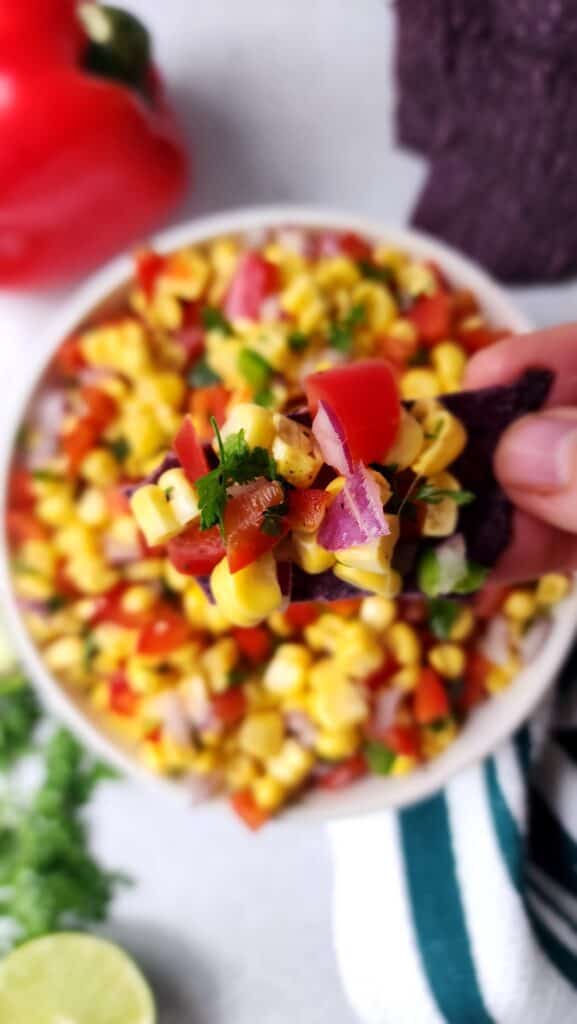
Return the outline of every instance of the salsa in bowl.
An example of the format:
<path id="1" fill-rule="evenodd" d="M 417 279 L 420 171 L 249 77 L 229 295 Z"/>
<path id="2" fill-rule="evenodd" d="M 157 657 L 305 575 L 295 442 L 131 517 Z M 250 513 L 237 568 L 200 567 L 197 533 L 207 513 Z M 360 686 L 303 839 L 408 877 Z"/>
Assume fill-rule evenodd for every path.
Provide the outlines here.
<path id="1" fill-rule="evenodd" d="M 543 655 L 554 667 L 568 641 L 569 580 L 557 575 L 511 591 L 477 590 L 477 594 L 413 593 L 401 588 L 389 560 L 370 565 L 377 582 L 334 600 L 332 592 L 288 603 L 275 570 L 286 538 L 277 532 L 287 501 L 295 508 L 312 490 L 324 508 L 334 499 L 336 474 L 322 480 L 314 432 L 301 416 L 310 379 L 371 362 L 375 381 L 384 372 L 401 398 L 412 406 L 458 392 L 469 354 L 525 324 L 484 276 L 434 242 L 329 215 L 285 211 L 226 217 L 182 230 L 137 256 L 130 281 L 124 263 L 101 276 L 49 338 L 48 361 L 22 419 L 7 479 L 6 516 L 10 604 L 35 674 L 79 725 L 124 763 L 175 781 L 198 799 L 221 793 L 252 828 L 282 810 L 327 815 L 416 800 L 444 781 L 448 772 L 488 750 L 526 715 L 545 683 L 524 681 L 523 665 Z M 311 581 L 330 569 L 335 579 L 354 584 L 360 570 L 318 543 L 309 506 L 289 539 Z M 234 454 L 234 476 L 219 484 L 222 518 L 202 525 L 190 468 L 197 458 L 204 477 L 218 457 L 218 442 Z M 420 482 L 418 514 L 437 521 L 440 504 L 452 521 L 463 488 L 452 479 Z M 352 419 L 365 442 L 391 425 L 361 404 Z M 206 578 L 225 558 L 235 587 L 206 588 Z M 148 498 L 144 520 L 137 506 L 144 484 Z M 251 520 L 257 492 L 259 519 Z"/>

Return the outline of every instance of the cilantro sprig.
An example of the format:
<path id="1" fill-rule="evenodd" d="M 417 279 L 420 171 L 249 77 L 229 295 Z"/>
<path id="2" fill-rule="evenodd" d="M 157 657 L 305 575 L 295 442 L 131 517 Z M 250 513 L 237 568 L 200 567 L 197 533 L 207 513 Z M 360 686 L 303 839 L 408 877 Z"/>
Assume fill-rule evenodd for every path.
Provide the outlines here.
<path id="1" fill-rule="evenodd" d="M 364 304 L 356 304 L 344 318 L 336 322 L 331 326 L 328 339 L 331 346 L 339 351 L 346 352 L 350 352 L 353 346 L 355 329 L 365 323 L 366 311 Z"/>
<path id="2" fill-rule="evenodd" d="M 424 482 L 418 489 L 415 494 L 416 499 L 428 504 L 437 505 L 447 498 L 454 501 L 456 505 L 461 506 L 467 505 L 474 501 L 476 497 L 474 493 L 468 490 L 439 488 L 429 482 Z"/>
<path id="3" fill-rule="evenodd" d="M 227 336 L 232 336 L 234 332 L 231 324 L 217 307 L 205 306 L 201 312 L 201 320 L 203 325 L 206 330 L 215 330 Z"/>
<path id="4" fill-rule="evenodd" d="M 196 481 L 200 511 L 200 530 L 206 530 L 216 525 L 224 532 L 224 512 L 226 505 L 228 488 L 234 484 L 243 484 L 262 476 L 270 480 L 276 479 L 276 467 L 273 459 L 267 450 L 258 446 L 250 449 L 243 429 L 223 440 L 215 419 L 211 417 L 211 423 L 217 440 L 219 459 L 219 465 Z"/>

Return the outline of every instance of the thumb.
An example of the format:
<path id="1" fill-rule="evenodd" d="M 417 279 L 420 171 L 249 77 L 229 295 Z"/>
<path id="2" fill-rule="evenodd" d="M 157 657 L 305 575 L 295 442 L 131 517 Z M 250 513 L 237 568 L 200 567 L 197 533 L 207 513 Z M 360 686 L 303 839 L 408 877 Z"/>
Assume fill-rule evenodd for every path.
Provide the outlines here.
<path id="1" fill-rule="evenodd" d="M 505 432 L 498 447 L 495 460 L 495 472 L 500 482 L 515 505 L 536 517 L 565 531 L 577 533 L 577 408 L 556 408 L 522 418 Z"/>

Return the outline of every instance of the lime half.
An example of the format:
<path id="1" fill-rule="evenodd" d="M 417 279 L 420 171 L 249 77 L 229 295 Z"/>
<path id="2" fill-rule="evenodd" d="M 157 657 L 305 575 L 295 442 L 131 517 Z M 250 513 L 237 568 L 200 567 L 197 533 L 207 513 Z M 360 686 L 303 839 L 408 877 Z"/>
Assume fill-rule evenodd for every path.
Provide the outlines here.
<path id="1" fill-rule="evenodd" d="M 12 1024 L 154 1024 L 156 1017 L 152 995 L 147 983 L 135 964 L 121 949 L 100 939 L 78 933 L 61 933 L 31 941 L 7 956 L 0 964 L 0 1021 Z"/>

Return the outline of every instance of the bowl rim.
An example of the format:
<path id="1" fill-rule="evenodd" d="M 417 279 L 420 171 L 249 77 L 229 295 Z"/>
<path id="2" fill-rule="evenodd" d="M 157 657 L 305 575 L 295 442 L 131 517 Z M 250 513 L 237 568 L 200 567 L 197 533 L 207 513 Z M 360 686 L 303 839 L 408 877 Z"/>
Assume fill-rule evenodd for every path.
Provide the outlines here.
<path id="1" fill-rule="evenodd" d="M 577 593 L 572 593 L 554 613 L 551 633 L 536 659 L 523 669 L 510 688 L 497 700 L 488 701 L 443 755 L 404 778 L 367 779 L 337 794 L 315 793 L 291 807 L 277 821 L 277 827 L 304 821 L 319 822 L 404 807 L 434 794 L 456 774 L 490 754 L 527 718 L 551 684 L 572 642 L 577 618 Z M 474 291 L 492 318 L 521 334 L 533 325 L 485 271 L 444 243 L 415 230 L 381 223 L 379 219 L 317 206 L 277 205 L 242 209 L 189 220 L 152 237 L 150 244 L 163 253 L 221 236 L 278 227 L 351 231 L 404 249 L 416 257 L 438 261 L 450 281 Z M 50 672 L 25 627 L 12 590 L 5 530 L 0 531 L 0 595 L 19 656 L 46 705 L 91 749 L 125 773 L 178 800 L 187 800 L 186 785 L 154 775 L 88 716 Z M 17 430 L 29 402 L 58 344 L 114 292 L 127 285 L 132 273 L 131 257 L 122 255 L 91 276 L 55 313 L 23 367 L 12 397 L 9 420 L 0 445 L 0 501 L 3 514 L 6 506 L 8 474 Z M 491 728 L 482 728 L 479 719 L 497 704 L 500 712 L 489 716 Z M 224 801 L 216 799 L 203 807 L 221 809 Z"/>

